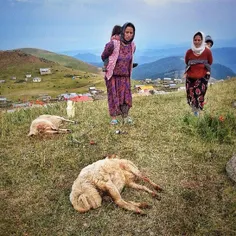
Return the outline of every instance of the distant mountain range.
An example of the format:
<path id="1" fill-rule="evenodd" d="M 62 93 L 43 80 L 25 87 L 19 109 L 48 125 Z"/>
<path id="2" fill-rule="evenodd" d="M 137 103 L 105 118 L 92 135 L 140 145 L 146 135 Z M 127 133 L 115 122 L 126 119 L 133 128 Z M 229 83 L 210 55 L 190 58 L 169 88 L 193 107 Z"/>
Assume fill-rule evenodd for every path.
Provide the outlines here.
<path id="1" fill-rule="evenodd" d="M 132 78 L 137 80 L 141 80 L 146 78 L 157 79 L 155 78 L 174 77 L 182 77 L 183 73 L 184 73 L 185 67 L 184 57 L 180 57 L 176 56 L 177 57 L 168 57 L 161 59 L 158 60 L 154 62 L 141 65 L 137 67 L 133 70 Z M 212 65 L 211 72 L 211 76 L 216 79 L 226 79 L 228 75 L 229 76 L 231 77 L 236 75 L 231 69 L 221 64 L 217 63 L 216 63 Z"/>
<path id="2" fill-rule="evenodd" d="M 187 47 L 172 47 L 174 48 L 156 49 L 149 49 L 135 52 L 135 62 L 139 63 L 139 66 L 134 70 L 133 77 L 136 79 L 153 78 L 157 76 L 162 77 L 167 75 L 173 73 L 181 74 L 185 68 L 184 57 Z M 212 52 L 214 60 L 212 68 L 212 76 L 215 76 L 216 79 L 220 79 L 225 78 L 228 76 L 234 76 L 236 72 L 236 47 L 225 47 L 221 48 L 213 48 Z M 95 66 L 100 67 L 103 65 L 100 56 L 90 53 L 79 53 L 73 56 L 78 59 L 86 62 Z"/>

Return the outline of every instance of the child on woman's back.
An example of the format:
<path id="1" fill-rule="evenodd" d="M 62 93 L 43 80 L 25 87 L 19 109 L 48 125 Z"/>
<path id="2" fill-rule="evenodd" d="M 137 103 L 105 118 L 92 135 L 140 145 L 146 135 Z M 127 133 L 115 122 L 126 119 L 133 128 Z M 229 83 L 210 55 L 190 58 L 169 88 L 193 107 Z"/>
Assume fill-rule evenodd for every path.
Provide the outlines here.
<path id="1" fill-rule="evenodd" d="M 110 40 L 120 40 L 120 34 L 122 30 L 122 27 L 119 25 L 115 25 L 113 28 Z M 106 68 L 108 64 L 109 60 L 109 58 L 106 58 L 104 61 L 104 65 L 102 69 L 103 72 L 106 72 L 107 70 Z"/>
<path id="2" fill-rule="evenodd" d="M 207 35 L 205 38 L 206 47 L 209 49 L 211 49 L 214 43 L 214 42 L 210 35 Z M 206 77 L 209 79 L 211 75 L 211 70 L 210 65 L 207 65 L 206 67 L 208 71 L 207 72 Z"/>

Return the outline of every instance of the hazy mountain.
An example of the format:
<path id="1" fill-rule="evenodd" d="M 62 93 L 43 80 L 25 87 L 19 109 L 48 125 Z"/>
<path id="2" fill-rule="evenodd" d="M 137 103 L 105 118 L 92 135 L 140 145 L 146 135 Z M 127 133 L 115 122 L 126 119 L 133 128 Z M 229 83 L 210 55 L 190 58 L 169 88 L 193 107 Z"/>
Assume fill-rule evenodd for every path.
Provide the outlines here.
<path id="1" fill-rule="evenodd" d="M 85 62 L 90 63 L 101 63 L 102 59 L 101 61 L 101 57 L 91 53 L 80 53 L 73 56 L 73 57 Z"/>
<path id="2" fill-rule="evenodd" d="M 135 60 L 140 64 L 143 64 L 152 62 L 162 58 L 173 56 L 182 56 L 184 57 L 186 52 L 188 48 L 182 47 L 180 48 L 159 49 L 157 50 L 148 50 L 137 52 L 135 56 Z M 214 63 L 219 63 L 224 65 L 230 68 L 235 72 L 236 72 L 236 47 L 225 47 L 223 48 L 212 48 L 212 52 L 214 60 Z"/>
<path id="3" fill-rule="evenodd" d="M 211 73 L 212 77 L 218 79 L 226 79 L 228 75 L 229 76 L 231 77 L 236 76 L 236 73 L 232 70 L 230 68 L 218 63 L 214 63 L 212 66 Z"/>
<path id="4" fill-rule="evenodd" d="M 214 59 L 214 63 L 217 63 L 222 64 L 230 68 L 236 73 L 236 47 L 225 47 L 223 48 L 217 48 L 212 50 L 213 57 Z"/>
<path id="5" fill-rule="evenodd" d="M 168 77 L 181 77 L 185 69 L 185 66 L 184 57 L 179 57 L 175 56 L 177 57 L 168 57 L 160 59 L 154 62 L 141 65 L 134 69 L 133 72 L 132 78 L 137 80 L 141 80 L 147 78 L 152 78 L 152 79 Z M 212 65 L 212 76 L 217 79 L 224 79 L 228 76 L 235 76 L 236 74 L 229 68 L 223 65 L 216 63 Z"/>
<path id="6" fill-rule="evenodd" d="M 174 56 L 180 56 L 184 57 L 185 54 L 188 48 L 188 47 L 184 46 L 186 47 L 175 47 L 160 49 L 153 49 L 137 50 L 134 56 L 134 60 L 140 65 L 153 62 L 163 58 Z M 214 59 L 214 63 L 217 63 L 222 64 L 228 67 L 234 71 L 235 73 L 236 71 L 236 47 L 226 47 L 222 48 L 213 48 L 212 51 Z M 73 56 L 74 57 L 80 60 L 88 63 L 95 66 L 101 67 L 103 63 L 102 63 L 100 55 L 99 56 L 91 53 L 79 53 Z"/>

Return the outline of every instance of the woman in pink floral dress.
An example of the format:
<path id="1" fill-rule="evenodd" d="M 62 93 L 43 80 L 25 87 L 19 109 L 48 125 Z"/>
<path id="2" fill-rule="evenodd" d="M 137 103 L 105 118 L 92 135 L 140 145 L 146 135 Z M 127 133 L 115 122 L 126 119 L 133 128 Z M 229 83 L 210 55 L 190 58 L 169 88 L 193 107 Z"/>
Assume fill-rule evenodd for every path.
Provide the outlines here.
<path id="1" fill-rule="evenodd" d="M 107 88 L 108 99 L 109 113 L 111 117 L 111 124 L 118 124 L 117 116 L 121 115 L 125 122 L 132 122 L 131 118 L 127 116 L 132 105 L 131 82 L 130 76 L 131 77 L 133 62 L 133 56 L 135 49 L 135 45 L 133 41 L 135 34 L 135 27 L 132 23 L 128 22 L 122 26 L 122 31 L 120 36 L 120 40 L 112 40 L 106 44 L 103 52 L 101 56 L 102 60 L 109 58 L 109 61 L 107 67 L 107 71 L 105 74 L 105 80 Z"/>

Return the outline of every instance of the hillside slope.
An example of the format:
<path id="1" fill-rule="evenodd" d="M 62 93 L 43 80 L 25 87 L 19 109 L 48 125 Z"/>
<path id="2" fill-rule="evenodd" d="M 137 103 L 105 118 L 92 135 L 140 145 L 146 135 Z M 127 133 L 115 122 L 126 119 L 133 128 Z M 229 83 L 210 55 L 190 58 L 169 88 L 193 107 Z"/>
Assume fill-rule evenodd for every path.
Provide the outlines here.
<path id="1" fill-rule="evenodd" d="M 73 57 L 68 56 L 40 49 L 28 48 L 22 48 L 18 50 L 20 50 L 25 53 L 33 55 L 37 57 L 46 59 L 51 61 L 56 62 L 66 67 L 92 73 L 99 73 L 98 68 L 87 63 L 79 60 Z"/>
<path id="2" fill-rule="evenodd" d="M 52 61 L 25 53 L 20 50 L 14 50 L 10 51 L 0 51 L 0 67 L 1 71 L 6 70 L 8 66 L 9 67 L 16 66 L 20 66 L 28 64 L 32 64 L 30 65 L 36 64 L 41 66 L 44 67 L 54 66 L 56 63 Z"/>
<path id="3" fill-rule="evenodd" d="M 100 90 L 105 86 L 103 80 L 102 76 L 97 74 L 70 68 L 62 65 L 57 62 L 51 61 L 47 59 L 28 54 L 20 50 L 14 50 L 10 51 L 0 51 L 0 80 L 4 80 L 6 82 L 0 84 L 0 95 L 5 96 L 9 99 L 14 100 L 23 99 L 25 100 L 37 98 L 39 94 L 44 94 L 46 93 L 52 96 L 56 96 L 61 93 L 72 92 L 83 93 L 88 91 L 88 86 L 97 86 Z M 39 68 L 51 68 L 52 74 L 46 75 L 40 75 Z M 39 83 L 33 83 L 32 80 L 35 77 L 40 77 L 42 81 Z M 30 74 L 31 76 L 26 82 L 26 74 Z M 75 79 L 71 79 L 75 75 L 79 76 Z M 92 68 L 89 64 L 90 69 Z"/>

